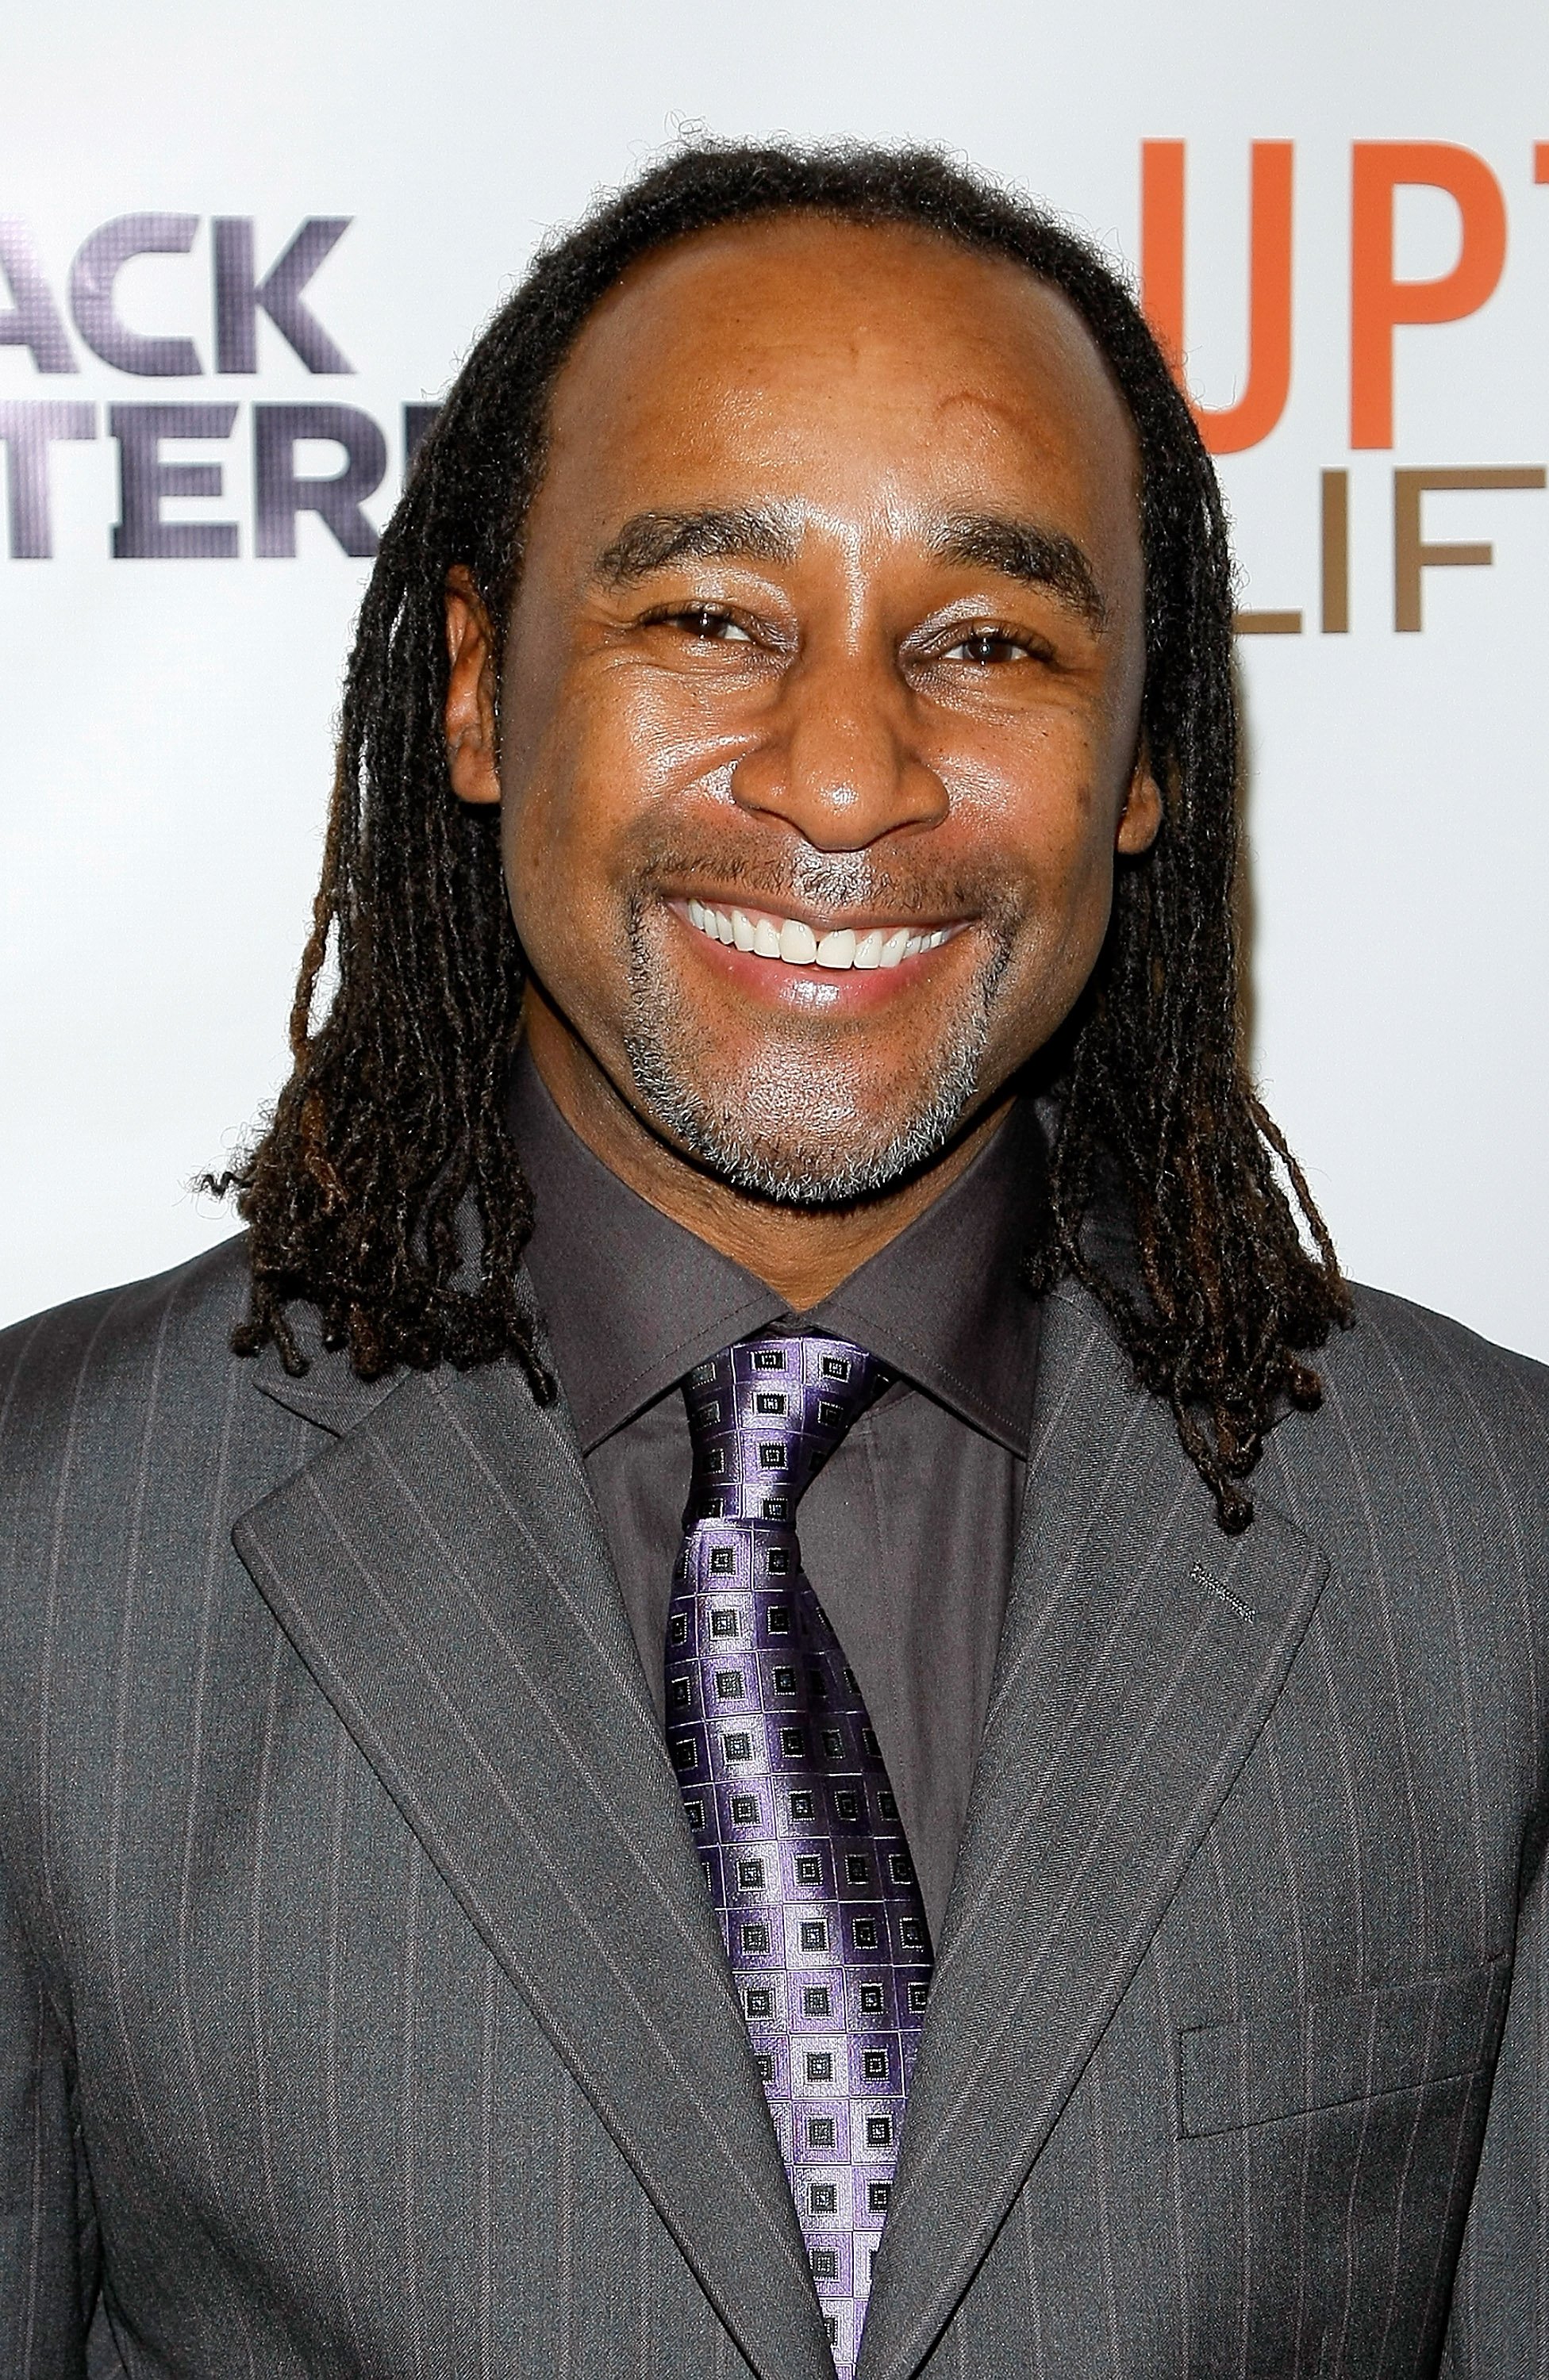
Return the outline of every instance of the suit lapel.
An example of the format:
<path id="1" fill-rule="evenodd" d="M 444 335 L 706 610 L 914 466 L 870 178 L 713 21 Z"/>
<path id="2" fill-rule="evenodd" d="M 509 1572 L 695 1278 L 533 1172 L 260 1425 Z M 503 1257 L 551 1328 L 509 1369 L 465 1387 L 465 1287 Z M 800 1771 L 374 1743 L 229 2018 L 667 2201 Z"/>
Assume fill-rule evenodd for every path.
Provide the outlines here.
<path id="1" fill-rule="evenodd" d="M 337 1439 L 237 1525 L 236 1546 L 276 1618 L 625 2155 L 761 2380 L 833 2380 L 830 2362 L 789 2192 L 658 1726 L 564 1408 L 539 1409 L 515 1366 L 409 1375 L 384 1395 L 335 1382 L 259 1384 L 288 1403 L 304 1393 Z"/>
<path id="2" fill-rule="evenodd" d="M 1233 1541 L 1216 1528 L 1212 1500 L 1180 1448 L 1167 1407 L 1138 1391 L 1094 1303 L 1070 1289 L 1048 1301 L 1022 1531 L 986 1730 L 910 2096 L 900 2159 L 863 2340 L 860 2380 L 908 2380 L 938 2338 L 1093 2050 L 1190 1859 L 1261 1730 L 1326 1575 L 1324 1557 L 1261 1497 L 1250 1530 Z"/>

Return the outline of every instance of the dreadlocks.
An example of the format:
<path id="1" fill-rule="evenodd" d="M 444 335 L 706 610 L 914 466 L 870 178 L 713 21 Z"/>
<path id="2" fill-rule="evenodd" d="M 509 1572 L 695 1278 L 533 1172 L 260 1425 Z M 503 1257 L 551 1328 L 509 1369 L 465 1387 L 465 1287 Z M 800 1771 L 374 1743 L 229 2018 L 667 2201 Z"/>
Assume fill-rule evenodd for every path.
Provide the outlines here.
<path id="1" fill-rule="evenodd" d="M 359 1373 L 516 1357 L 543 1401 L 555 1394 L 517 1279 L 533 1206 L 503 1119 L 506 1063 L 519 1030 L 524 964 L 505 893 L 495 820 L 453 796 L 441 721 L 448 677 L 444 606 L 448 569 L 465 565 L 502 637 L 520 566 L 524 524 L 543 465 L 546 415 L 555 379 L 592 310 L 633 262 L 696 231 L 795 211 L 919 228 L 1019 262 L 1076 307 L 1128 401 L 1140 453 L 1147 662 L 1141 728 L 1166 812 L 1145 859 L 1120 868 L 1103 960 L 1058 1044 L 1055 1121 L 1032 1277 L 1040 1288 L 1070 1274 L 1103 1302 L 1148 1390 L 1164 1398 L 1229 1531 L 1252 1514 L 1240 1488 L 1278 1409 L 1316 1404 L 1320 1382 L 1299 1353 L 1319 1346 L 1348 1305 L 1329 1238 L 1286 1144 L 1252 1092 L 1239 1058 L 1232 899 L 1238 735 L 1232 673 L 1230 559 L 1218 489 L 1186 405 L 1133 299 L 1090 248 L 1039 212 L 927 152 L 726 145 L 684 150 L 548 247 L 470 354 L 417 459 L 366 591 L 348 676 L 325 860 L 289 1026 L 294 1068 L 262 1138 L 221 1183 L 250 1227 L 251 1303 L 233 1343 L 243 1354 L 273 1342 L 288 1370 L 305 1368 L 287 1306 L 306 1300 Z M 1122 1245 L 1098 1225 L 1116 1196 L 1128 1222 Z M 319 1022 L 318 985 L 331 954 L 338 979 Z"/>

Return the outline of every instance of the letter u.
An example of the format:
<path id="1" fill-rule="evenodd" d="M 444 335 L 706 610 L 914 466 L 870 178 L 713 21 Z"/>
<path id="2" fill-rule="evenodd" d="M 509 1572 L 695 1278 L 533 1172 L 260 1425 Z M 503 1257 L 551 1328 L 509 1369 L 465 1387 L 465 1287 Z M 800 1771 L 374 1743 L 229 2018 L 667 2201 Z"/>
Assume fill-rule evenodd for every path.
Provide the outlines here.
<path id="1" fill-rule="evenodd" d="M 1293 142 L 1267 140 L 1251 143 L 1248 372 L 1242 394 L 1233 406 L 1214 410 L 1189 399 L 1206 448 L 1214 455 L 1244 451 L 1269 436 L 1288 401 L 1291 368 Z M 1141 293 L 1143 309 L 1188 396 L 1185 365 L 1185 143 L 1180 140 L 1149 140 L 1142 143 L 1141 198 Z"/>

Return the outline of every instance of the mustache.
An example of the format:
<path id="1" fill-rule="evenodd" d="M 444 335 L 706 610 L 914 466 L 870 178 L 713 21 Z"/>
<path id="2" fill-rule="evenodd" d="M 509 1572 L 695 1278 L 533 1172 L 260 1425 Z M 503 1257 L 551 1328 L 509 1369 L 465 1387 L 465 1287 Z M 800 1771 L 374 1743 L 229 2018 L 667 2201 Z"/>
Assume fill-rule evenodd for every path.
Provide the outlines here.
<path id="1" fill-rule="evenodd" d="M 779 909 L 784 902 L 835 913 L 878 911 L 902 918 L 981 916 L 993 927 L 1009 921 L 1016 900 L 1001 873 L 990 866 L 953 867 L 866 851 L 826 853 L 806 844 L 783 842 L 753 846 L 747 840 L 707 833 L 687 840 L 654 839 L 641 848 L 634 878 L 637 899 L 710 880 L 727 895 L 741 893 L 750 906 Z"/>

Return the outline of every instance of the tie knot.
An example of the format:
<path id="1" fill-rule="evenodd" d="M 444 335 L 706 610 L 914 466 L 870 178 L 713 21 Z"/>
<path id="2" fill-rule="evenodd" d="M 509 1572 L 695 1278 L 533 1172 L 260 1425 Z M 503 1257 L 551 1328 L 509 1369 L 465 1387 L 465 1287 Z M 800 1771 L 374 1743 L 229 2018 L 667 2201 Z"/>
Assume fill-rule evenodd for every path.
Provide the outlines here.
<path id="1" fill-rule="evenodd" d="M 689 1518 L 762 1519 L 776 1525 L 791 1524 L 800 1497 L 857 1418 L 880 1395 L 891 1378 L 868 1352 L 853 1343 L 823 1336 L 765 1334 L 737 1343 L 695 1367 L 684 1383 L 694 1457 Z"/>

